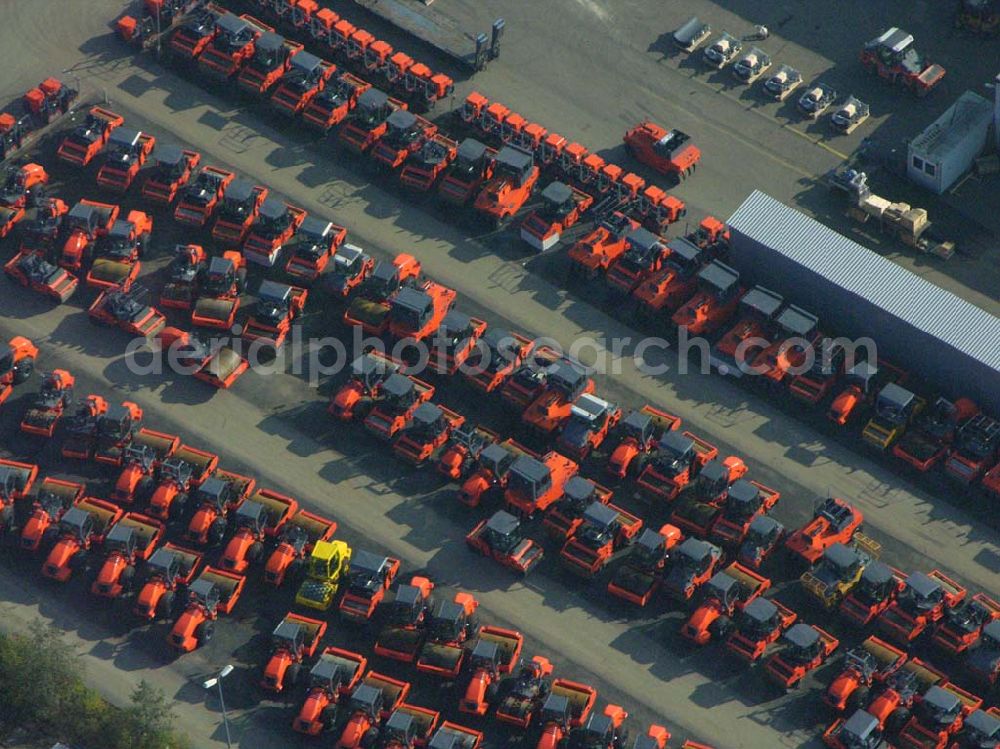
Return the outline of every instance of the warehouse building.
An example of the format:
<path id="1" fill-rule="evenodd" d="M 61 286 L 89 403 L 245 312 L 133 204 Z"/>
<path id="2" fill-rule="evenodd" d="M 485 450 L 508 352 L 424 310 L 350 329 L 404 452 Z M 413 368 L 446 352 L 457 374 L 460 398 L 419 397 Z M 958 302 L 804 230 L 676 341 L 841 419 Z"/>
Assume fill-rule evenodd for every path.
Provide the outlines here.
<path id="1" fill-rule="evenodd" d="M 976 158 L 981 155 L 986 145 L 990 127 L 994 119 L 994 105 L 985 98 L 968 90 L 939 118 L 909 143 L 907 157 L 907 173 L 910 180 L 938 194 L 946 192 L 965 174 L 970 171 Z"/>
<path id="2" fill-rule="evenodd" d="M 730 218 L 733 264 L 749 282 L 773 289 L 788 301 L 817 314 L 825 334 L 874 338 L 881 355 L 923 378 L 946 395 L 970 397 L 1000 415 L 1000 319 L 916 275 L 760 191 L 753 192 Z"/>

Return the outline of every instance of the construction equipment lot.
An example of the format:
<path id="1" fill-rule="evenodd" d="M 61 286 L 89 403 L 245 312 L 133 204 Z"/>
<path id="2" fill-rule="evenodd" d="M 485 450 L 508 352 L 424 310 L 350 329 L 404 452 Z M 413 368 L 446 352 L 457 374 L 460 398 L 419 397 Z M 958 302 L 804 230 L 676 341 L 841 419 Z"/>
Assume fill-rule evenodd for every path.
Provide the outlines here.
<path id="1" fill-rule="evenodd" d="M 746 746 L 804 745 L 815 733 L 811 710 L 794 706 L 798 697 L 760 703 L 741 675 L 721 673 L 709 654 L 693 654 L 676 640 L 677 619 L 618 618 L 595 593 L 568 592 L 560 575 L 545 573 L 514 586 L 488 563 L 470 562 L 460 542 L 469 519 L 424 477 L 388 464 L 374 445 L 360 451 L 356 438 L 329 422 L 318 396 L 293 375 L 247 376 L 232 392 L 213 394 L 190 380 L 135 380 L 119 360 L 123 340 L 114 335 L 95 337 L 76 303 L 52 310 L 39 300 L 5 293 L 0 301 L 1 333 L 26 335 L 44 347 L 45 367 L 63 366 L 77 374 L 82 392 L 115 390 L 141 403 L 152 421 L 219 451 L 228 467 L 246 471 L 333 514 L 358 537 L 403 559 L 408 571 L 425 568 L 441 583 L 474 591 L 488 609 L 524 631 L 537 651 L 563 657 L 566 671 L 599 686 L 602 696 L 629 706 L 638 726 L 660 717 L 685 732 L 725 748 L 738 733 Z M 70 26 L 40 30 L 44 43 L 30 32 L 43 15 L 36 9 L 9 25 L 20 32 L 11 44 L 52 45 L 55 68 L 71 67 L 81 46 L 91 58 L 76 71 L 93 93 L 103 90 L 130 122 L 200 149 L 210 162 L 227 165 L 268 185 L 313 212 L 350 226 L 352 240 L 379 254 L 404 250 L 418 253 L 428 274 L 458 290 L 465 311 L 528 333 L 550 335 L 565 343 L 585 333 L 630 334 L 625 326 L 547 282 L 544 262 L 535 274 L 521 267 L 522 253 L 507 236 L 468 241 L 465 230 L 440 221 L 426 208 L 405 203 L 370 182 L 365 172 L 337 161 L 304 138 L 211 95 L 148 59 L 136 61 L 112 40 L 99 38 L 118 7 L 92 2 L 91 15 Z M 995 533 L 970 519 L 964 508 L 942 499 L 943 487 L 918 487 L 762 399 L 710 376 L 647 377 L 627 362 L 624 374 L 599 382 L 603 393 L 634 406 L 644 401 L 667 405 L 726 452 L 745 456 L 755 476 L 785 493 L 781 519 L 796 526 L 810 513 L 812 498 L 833 491 L 858 503 L 894 565 L 915 570 L 934 562 L 976 588 L 995 589 L 1000 560 Z M 696 133 L 716 165 L 741 164 L 739 175 L 706 167 L 682 191 L 693 213 L 725 214 L 754 187 L 764 186 L 779 198 L 793 199 L 802 170 L 817 176 L 839 160 L 834 154 L 768 122 L 714 131 L 704 123 L 752 120 L 737 100 L 720 95 L 724 101 L 695 110 L 702 118 L 676 124 Z M 240 623 L 200 655 L 147 673 L 150 643 L 136 635 L 123 647 L 113 631 L 82 626 L 76 634 L 95 643 L 91 654 L 170 687 L 168 694 L 197 705 L 181 714 L 199 725 L 206 723 L 198 680 L 274 622 L 278 615 Z M 544 87 L 569 78 L 556 68 L 544 78 L 511 73 L 506 64 L 492 69 L 474 84 L 527 110 L 535 89 L 540 113 L 566 131 L 579 132 L 591 143 L 617 143 L 621 127 L 592 114 L 605 108 L 574 114 L 571 107 L 588 100 L 562 88 L 558 107 Z M 274 706 L 264 706 L 241 717 L 247 745 L 267 746 Z M 972 271 L 979 285 L 966 296 L 996 310 L 996 278 Z M 55 596 L 42 610 L 72 629 L 80 615 Z M 582 27 L 609 22 L 589 3 L 568 4 Z M 159 222 L 154 247 L 171 248 L 183 233 L 167 219 Z M 336 314 L 311 313 L 305 330 L 329 334 Z M 10 434 L 22 405 L 12 399 L 3 411 L 4 434 Z M 65 195 L 87 194 L 92 185 L 66 185 Z M 621 116 L 630 121 L 643 114 L 627 105 Z M 45 71 L 25 68 L 26 85 Z M 275 746 L 288 741 L 287 732 L 274 731 Z M 20 87 L 21 71 L 15 66 L 11 76 Z M 470 408 L 460 395 L 453 405 Z M 242 436 L 236 445 L 225 434 Z"/>

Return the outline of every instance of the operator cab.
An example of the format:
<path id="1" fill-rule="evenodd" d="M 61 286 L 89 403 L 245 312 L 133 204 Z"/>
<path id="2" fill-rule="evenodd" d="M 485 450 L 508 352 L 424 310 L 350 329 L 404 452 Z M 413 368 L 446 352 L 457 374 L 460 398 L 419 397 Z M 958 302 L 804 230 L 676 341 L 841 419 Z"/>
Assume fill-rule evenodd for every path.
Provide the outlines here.
<path id="1" fill-rule="evenodd" d="M 213 476 L 206 479 L 192 494 L 192 498 L 197 504 L 210 506 L 221 514 L 229 504 L 235 500 L 235 493 L 231 483 L 217 477 Z"/>
<path id="2" fill-rule="evenodd" d="M 534 501 L 543 496 L 552 486 L 551 470 L 545 464 L 535 458 L 525 455 L 520 455 L 514 462 L 510 469 L 508 480 L 507 489 L 513 494 L 528 501 Z"/>
<path id="3" fill-rule="evenodd" d="M 470 316 L 452 309 L 446 314 L 441 323 L 437 336 L 444 341 L 448 351 L 453 350 L 472 335 L 472 325 Z"/>
<path id="4" fill-rule="evenodd" d="M 841 744 L 847 749 L 874 749 L 882 745 L 882 731 L 879 726 L 879 720 L 863 709 L 858 709 L 843 723 L 837 736 Z"/>
<path id="5" fill-rule="evenodd" d="M 109 555 L 115 552 L 122 554 L 124 556 L 131 556 L 137 545 L 138 538 L 137 537 L 136 528 L 130 525 L 116 524 L 107 534 L 104 541 L 104 552 Z"/>
<path id="6" fill-rule="evenodd" d="M 143 570 L 148 578 L 159 577 L 168 583 L 181 575 L 181 561 L 179 556 L 174 550 L 163 548 L 156 550 L 145 564 Z"/>
<path id="7" fill-rule="evenodd" d="M 728 489 L 724 513 L 725 517 L 732 519 L 745 520 L 751 517 L 760 510 L 763 504 L 760 492 L 751 482 L 744 479 L 740 479 L 732 484 Z"/>
<path id="8" fill-rule="evenodd" d="M 724 608 L 728 608 L 738 601 L 746 597 L 746 592 L 740 582 L 726 572 L 722 571 L 717 573 L 706 582 L 702 592 L 703 600 L 716 599 L 722 604 Z"/>
<path id="9" fill-rule="evenodd" d="M 522 186 L 528 179 L 534 167 L 534 158 L 530 152 L 509 145 L 503 147 L 496 156 L 495 161 L 496 172 L 514 181 L 518 187 Z"/>
<path id="10" fill-rule="evenodd" d="M 492 641 L 479 639 L 477 641 L 470 654 L 469 666 L 473 669 L 495 669 L 500 660 L 501 654 L 497 643 Z"/>
<path id="11" fill-rule="evenodd" d="M 349 680 L 350 676 L 342 664 L 329 658 L 321 657 L 310 671 L 310 689 L 320 688 L 328 690 L 331 694 L 337 692 L 344 683 Z"/>
<path id="12" fill-rule="evenodd" d="M 265 279 L 261 284 L 258 293 L 258 299 L 254 311 L 254 318 L 262 322 L 266 322 L 276 325 L 287 318 L 291 304 L 293 292 L 292 288 L 288 285 Z"/>
<path id="13" fill-rule="evenodd" d="M 292 216 L 284 202 L 278 199 L 268 197 L 260 206 L 258 217 L 258 222 L 254 230 L 256 234 L 262 235 L 266 238 L 274 238 L 278 236 L 288 228 L 292 221 Z"/>
<path id="14" fill-rule="evenodd" d="M 510 513 L 500 510 L 490 517 L 484 529 L 485 540 L 491 549 L 500 553 L 510 553 L 522 539 L 522 535 L 520 531 L 520 521 Z"/>
<path id="15" fill-rule="evenodd" d="M 364 550 L 356 550 L 351 557 L 349 571 L 349 588 L 351 592 L 361 594 L 372 594 L 381 586 L 385 576 L 385 572 L 389 564 L 387 558 L 372 553 Z"/>
<path id="16" fill-rule="evenodd" d="M 423 130 L 416 116 L 408 110 L 396 109 L 389 116 L 387 120 L 387 132 L 383 137 L 389 144 L 398 148 L 404 148 L 417 139 Z"/>
<path id="17" fill-rule="evenodd" d="M 850 581 L 857 575 L 862 562 L 861 558 L 854 549 L 842 543 L 836 543 L 825 550 L 819 562 L 810 573 L 827 587 Z"/>
<path id="18" fill-rule="evenodd" d="M 370 88 L 358 97 L 355 108 L 351 114 L 351 118 L 357 121 L 364 127 L 370 129 L 375 127 L 387 119 L 390 108 L 387 93 L 375 88 Z"/>
<path id="19" fill-rule="evenodd" d="M 185 163 L 185 158 L 183 150 L 179 147 L 174 145 L 164 145 L 157 148 L 156 153 L 157 170 L 166 178 L 171 180 L 175 177 L 179 176 L 184 171 Z"/>
<path id="20" fill-rule="evenodd" d="M 109 161 L 115 160 L 121 162 L 127 167 L 137 156 L 139 144 L 142 135 L 140 131 L 118 126 L 111 134 L 108 139 Z"/>
<path id="21" fill-rule="evenodd" d="M 921 722 L 934 729 L 944 729 L 952 725 L 960 716 L 963 707 L 962 703 L 956 694 L 935 684 L 929 688 L 915 706 L 915 710 Z"/>
<path id="22" fill-rule="evenodd" d="M 59 527 L 60 535 L 72 537 L 81 544 L 85 543 L 88 538 L 94 533 L 96 524 L 92 514 L 78 507 L 71 507 L 63 516 L 60 520 Z"/>
<path id="23" fill-rule="evenodd" d="M 575 514 L 583 513 L 587 506 L 595 499 L 596 487 L 595 483 L 578 475 L 574 475 L 565 482 L 563 489 L 563 497 L 559 505 L 560 509 L 566 508 Z"/>
<path id="24" fill-rule="evenodd" d="M 281 621 L 272 632 L 271 639 L 272 650 L 276 651 L 284 649 L 292 653 L 300 652 L 305 642 L 305 631 L 299 622 L 286 620 Z"/>
<path id="25" fill-rule="evenodd" d="M 316 261 L 330 249 L 330 237 L 333 233 L 333 223 L 311 216 L 306 216 L 298 231 L 299 242 L 296 248 L 296 252 L 299 256 Z"/>
<path id="26" fill-rule="evenodd" d="M 289 70 L 286 75 L 282 85 L 293 87 L 299 93 L 304 92 L 312 87 L 319 78 L 323 68 L 323 62 L 319 57 L 304 51 L 299 51 L 292 58 Z"/>
<path id="27" fill-rule="evenodd" d="M 787 647 L 780 652 L 783 660 L 801 663 L 806 663 L 812 660 L 819 654 L 821 647 L 821 638 L 819 632 L 812 626 L 802 623 L 797 623 L 784 633 L 782 637 Z"/>
<path id="28" fill-rule="evenodd" d="M 694 458 L 695 446 L 693 440 L 675 431 L 668 431 L 661 436 L 654 460 L 657 470 L 671 477 L 676 477 L 690 466 Z"/>
<path id="29" fill-rule="evenodd" d="M 489 327 L 484 333 L 480 340 L 484 348 L 477 347 L 469 358 L 468 365 L 476 370 L 480 369 L 491 374 L 495 373 L 502 367 L 510 365 L 516 360 L 517 352 L 512 349 L 511 345 L 515 340 L 510 332 L 501 328 Z"/>
<path id="30" fill-rule="evenodd" d="M 574 401 L 581 396 L 589 381 L 589 376 L 582 366 L 568 359 L 561 359 L 550 367 L 547 376 L 547 386 L 562 392 L 568 400 Z"/>
<path id="31" fill-rule="evenodd" d="M 729 486 L 730 470 L 721 460 L 714 459 L 704 466 L 698 476 L 694 487 L 696 495 L 702 500 L 709 501 L 722 497 L 726 492 Z"/>
<path id="32" fill-rule="evenodd" d="M 264 529 L 268 524 L 268 512 L 264 505 L 254 501 L 246 501 L 240 505 L 235 514 L 234 523 L 236 528 L 248 530 L 256 535 L 262 534 Z"/>
<path id="33" fill-rule="evenodd" d="M 466 618 L 464 608 L 459 604 L 452 601 L 443 601 L 432 616 L 429 626 L 429 635 L 438 642 L 455 642 L 461 638 L 466 628 Z"/>
<path id="34" fill-rule="evenodd" d="M 488 471 L 495 477 L 500 477 L 508 474 L 518 457 L 517 455 L 504 447 L 501 444 L 495 443 L 486 447 L 481 453 L 479 457 L 479 463 L 481 467 Z"/>
<path id="35" fill-rule="evenodd" d="M 204 579 L 197 579 L 188 587 L 188 594 L 189 602 L 193 604 L 199 604 L 209 611 L 214 611 L 218 606 L 221 596 L 219 588 L 215 583 Z"/>
<path id="36" fill-rule="evenodd" d="M 382 690 L 369 685 L 362 683 L 352 693 L 347 706 L 349 714 L 362 713 L 373 717 L 377 716 L 381 712 L 384 699 Z"/>
<path id="37" fill-rule="evenodd" d="M 653 435 L 655 427 L 652 417 L 648 414 L 637 411 L 632 411 L 626 416 L 621 425 L 622 435 L 623 439 L 631 438 L 641 445 L 647 444 Z"/>
<path id="38" fill-rule="evenodd" d="M 751 637 L 763 637 L 774 631 L 777 625 L 779 611 L 775 604 L 766 598 L 757 597 L 740 611 L 738 623 L 740 630 Z"/>
<path id="39" fill-rule="evenodd" d="M 918 613 L 932 610 L 944 600 L 944 590 L 938 582 L 921 572 L 914 572 L 907 577 L 903 591 L 899 595 L 900 603 L 910 610 Z"/>
<path id="40" fill-rule="evenodd" d="M 404 411 L 413 403 L 416 397 L 415 385 L 411 379 L 398 373 L 392 373 L 385 381 L 382 386 L 383 402 L 388 408 Z"/>
<path id="41" fill-rule="evenodd" d="M 415 720 L 411 713 L 397 709 L 391 714 L 380 732 L 379 737 L 383 742 L 385 746 L 411 746 L 420 731 L 420 726 Z"/>
<path id="42" fill-rule="evenodd" d="M 224 191 L 222 204 L 219 210 L 222 215 L 235 219 L 241 219 L 248 215 L 252 207 L 252 201 L 255 185 L 249 180 L 237 178 L 230 183 Z"/>
<path id="43" fill-rule="evenodd" d="M 357 381 L 365 388 L 370 391 L 397 371 L 397 366 L 389 360 L 367 354 L 363 354 L 353 361 L 351 367 L 351 378 Z"/>
<path id="44" fill-rule="evenodd" d="M 583 513 L 583 522 L 576 537 L 579 542 L 593 549 L 597 549 L 612 541 L 616 530 L 619 513 L 606 505 L 599 502 L 592 502 Z"/>
<path id="45" fill-rule="evenodd" d="M 412 287 L 403 287 L 391 301 L 391 308 L 390 313 L 392 321 L 396 323 L 406 330 L 415 332 L 420 330 L 427 322 L 434 313 L 434 303 L 430 295 L 423 291 Z"/>
<path id="46" fill-rule="evenodd" d="M 431 603 L 429 599 L 425 599 L 420 588 L 413 585 L 406 584 L 398 586 L 396 595 L 389 609 L 389 617 L 391 622 L 399 626 L 413 626 L 417 624 L 428 607 Z"/>
<path id="47" fill-rule="evenodd" d="M 877 397 L 876 404 L 876 412 L 878 420 L 895 425 L 905 423 L 913 413 L 917 400 L 916 396 L 908 390 L 894 383 L 888 383 L 882 388 Z"/>
<path id="48" fill-rule="evenodd" d="M 470 181 L 480 174 L 486 160 L 487 146 L 479 141 L 472 138 L 466 138 L 458 147 L 456 159 L 453 170 L 454 176 Z"/>

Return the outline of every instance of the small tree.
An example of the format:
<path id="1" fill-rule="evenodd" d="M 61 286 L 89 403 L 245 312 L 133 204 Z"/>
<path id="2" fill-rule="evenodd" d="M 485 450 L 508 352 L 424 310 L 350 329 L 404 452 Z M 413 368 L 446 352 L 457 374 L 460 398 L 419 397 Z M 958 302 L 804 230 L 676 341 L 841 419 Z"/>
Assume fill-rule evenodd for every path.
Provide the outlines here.
<path id="1" fill-rule="evenodd" d="M 183 744 L 173 732 L 175 717 L 161 690 L 143 680 L 133 692 L 130 706 L 122 712 L 121 719 L 123 734 L 122 749 L 179 749 Z"/>

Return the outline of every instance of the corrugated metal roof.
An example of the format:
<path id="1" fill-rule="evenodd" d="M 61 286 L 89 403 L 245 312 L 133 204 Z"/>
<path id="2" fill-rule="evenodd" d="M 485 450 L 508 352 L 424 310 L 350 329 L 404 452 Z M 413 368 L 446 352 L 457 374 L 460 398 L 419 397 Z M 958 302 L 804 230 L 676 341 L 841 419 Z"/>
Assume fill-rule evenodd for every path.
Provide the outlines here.
<path id="1" fill-rule="evenodd" d="M 760 191 L 754 191 L 728 220 L 735 235 L 741 234 L 766 246 L 835 284 L 883 309 L 890 314 L 991 368 L 1000 372 L 1000 318 L 933 284 Z"/>
<path id="2" fill-rule="evenodd" d="M 934 122 L 910 142 L 910 150 L 920 155 L 937 159 L 944 157 L 971 135 L 982 138 L 993 120 L 993 106 L 991 102 L 974 92 L 966 91 Z"/>

